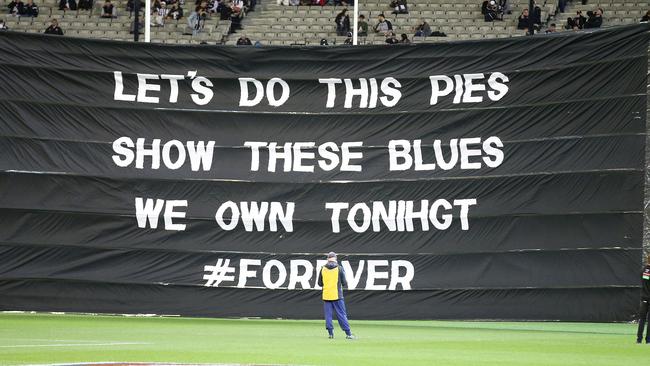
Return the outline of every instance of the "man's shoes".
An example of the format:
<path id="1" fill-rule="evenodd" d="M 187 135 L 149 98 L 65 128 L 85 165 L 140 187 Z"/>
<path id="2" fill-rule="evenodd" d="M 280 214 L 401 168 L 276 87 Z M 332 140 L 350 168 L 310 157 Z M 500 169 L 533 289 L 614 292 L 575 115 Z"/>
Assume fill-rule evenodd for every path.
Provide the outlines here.
<path id="1" fill-rule="evenodd" d="M 355 335 L 351 334 L 349 335 L 348 336 L 347 334 L 346 339 L 354 340 L 358 338 Z"/>
<path id="2" fill-rule="evenodd" d="M 637 344 L 641 344 L 643 342 L 641 340 L 637 340 L 636 342 Z"/>
<path id="3" fill-rule="evenodd" d="M 333 339 L 334 337 L 333 333 L 332 335 L 331 333 L 328 337 L 329 339 Z"/>

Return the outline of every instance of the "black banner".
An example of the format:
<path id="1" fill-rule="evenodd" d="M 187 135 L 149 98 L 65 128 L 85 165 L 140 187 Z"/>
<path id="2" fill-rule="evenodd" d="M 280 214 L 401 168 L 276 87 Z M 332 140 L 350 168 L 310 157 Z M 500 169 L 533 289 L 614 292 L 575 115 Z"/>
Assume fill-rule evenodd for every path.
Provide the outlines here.
<path id="1" fill-rule="evenodd" d="M 139 45 L 0 32 L 0 87 L 0 309 L 305 318 L 321 317 L 318 275 L 326 252 L 336 251 L 347 276 L 346 302 L 352 319 L 544 319 L 609 321 L 630 319 L 637 307 L 642 247 L 648 25 L 641 25 L 597 31 L 521 38 L 398 47 L 357 47 L 249 48 Z"/>

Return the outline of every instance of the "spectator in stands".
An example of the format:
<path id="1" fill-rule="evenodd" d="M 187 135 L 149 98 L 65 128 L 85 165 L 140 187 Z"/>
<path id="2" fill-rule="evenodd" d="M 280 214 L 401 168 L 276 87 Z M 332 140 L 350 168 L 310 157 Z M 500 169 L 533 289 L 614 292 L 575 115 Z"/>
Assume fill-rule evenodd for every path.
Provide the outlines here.
<path id="1" fill-rule="evenodd" d="M 93 6 L 93 0 L 79 0 L 78 7 L 78 9 L 83 10 L 92 10 Z M 127 4 L 127 11 L 128 9 L 128 2 Z M 132 1 L 134 0 L 129 0 Z"/>
<path id="2" fill-rule="evenodd" d="M 134 12 L 136 10 L 135 7 L 135 0 L 128 0 L 126 6 L 126 10 L 130 13 Z M 140 3 L 140 9 L 138 9 L 138 13 L 145 5 L 144 0 L 142 0 Z"/>
<path id="3" fill-rule="evenodd" d="M 336 28 L 338 37 L 339 36 L 343 36 L 347 34 L 350 30 L 350 21 L 349 17 L 347 13 L 348 9 L 344 8 L 335 18 Z"/>
<path id="4" fill-rule="evenodd" d="M 578 10 L 575 17 L 573 18 L 567 18 L 567 23 L 565 27 L 567 29 L 578 30 L 583 29 L 586 22 L 586 18 L 582 15 L 582 11 Z"/>
<path id="5" fill-rule="evenodd" d="M 415 28 L 414 26 L 415 36 L 418 37 L 427 37 L 431 35 L 432 31 L 430 26 L 424 19 L 420 19 L 419 23 Z"/>
<path id="6" fill-rule="evenodd" d="M 243 17 L 249 8 L 247 6 L 243 0 L 233 0 L 232 4 L 235 15 L 236 13 L 239 17 Z"/>
<path id="7" fill-rule="evenodd" d="M 164 22 L 166 17 L 167 17 L 169 10 L 167 7 L 166 2 L 162 1 L 164 2 L 160 2 L 160 5 L 153 11 L 154 13 L 152 17 L 152 25 L 157 27 L 161 27 L 164 26 Z"/>
<path id="8" fill-rule="evenodd" d="M 395 44 L 399 43 L 399 40 L 395 37 L 395 33 L 393 31 L 389 31 L 386 35 L 386 40 L 384 41 L 388 44 Z"/>
<path id="9" fill-rule="evenodd" d="M 523 29 L 521 30 L 529 29 L 530 22 L 531 20 L 529 16 L 529 12 L 528 8 L 524 8 L 522 12 L 518 19 L 518 22 L 517 29 Z"/>
<path id="10" fill-rule="evenodd" d="M 327 39 L 324 38 L 320 40 L 320 45 L 323 46 L 328 46 L 328 42 Z"/>
<path id="11" fill-rule="evenodd" d="M 408 44 L 412 43 L 411 42 L 408 37 L 407 34 L 403 33 L 402 35 L 401 33 L 401 40 L 400 38 L 399 43 Z"/>
<path id="12" fill-rule="evenodd" d="M 345 39 L 343 44 L 346 45 L 353 45 L 353 36 L 352 32 L 348 32 L 347 35 L 346 39 Z"/>
<path id="13" fill-rule="evenodd" d="M 366 37 L 368 33 L 368 24 L 365 20 L 365 16 L 363 15 L 359 15 L 358 22 L 358 36 L 361 37 Z"/>
<path id="14" fill-rule="evenodd" d="M 533 5 L 534 3 L 533 11 L 529 13 L 530 20 L 531 20 L 538 30 L 541 26 L 541 9 L 534 0 Z"/>
<path id="15" fill-rule="evenodd" d="M 408 14 L 407 0 L 392 0 L 389 6 L 394 9 L 392 13 L 395 14 Z"/>
<path id="16" fill-rule="evenodd" d="M 491 0 L 488 2 L 487 0 L 482 3 L 482 13 L 484 16 L 484 20 L 488 22 L 494 22 L 492 21 L 502 20 L 503 15 L 503 11 L 499 7 L 495 0 Z"/>
<path id="17" fill-rule="evenodd" d="M 224 0 L 222 3 L 222 5 L 219 9 L 220 16 L 220 20 L 229 20 L 231 19 L 232 9 L 230 5 Z M 199 14 L 199 10 L 198 6 L 196 10 Z"/>
<path id="18" fill-rule="evenodd" d="M 207 6 L 209 15 L 210 14 L 211 15 L 219 12 L 222 5 L 222 1 L 216 0 L 218 1 L 209 0 Z M 172 5 L 172 3 L 168 3 L 168 7 L 170 5 Z"/>
<path id="19" fill-rule="evenodd" d="M 8 4 L 9 14 L 10 14 L 14 16 L 18 16 L 26 14 L 25 13 L 25 5 L 22 0 L 13 0 Z"/>
<path id="20" fill-rule="evenodd" d="M 63 32 L 61 28 L 59 27 L 57 19 L 52 19 L 51 24 L 45 31 L 44 33 L 46 34 L 57 35 L 63 35 Z"/>
<path id="21" fill-rule="evenodd" d="M 507 0 L 499 0 L 498 3 L 498 8 L 501 9 L 502 14 L 511 14 L 512 12 L 510 8 L 510 5 Z"/>
<path id="22" fill-rule="evenodd" d="M 173 20 L 180 20 L 183 16 L 183 10 L 178 3 L 174 3 L 169 11 L 167 15 L 167 18 Z"/>
<path id="23" fill-rule="evenodd" d="M 650 10 L 648 10 L 645 15 L 641 18 L 641 22 L 646 22 L 650 21 Z"/>
<path id="24" fill-rule="evenodd" d="M 112 18 L 114 15 L 114 6 L 111 2 L 110 0 L 105 0 L 103 7 L 102 5 L 102 10 L 101 17 L 104 18 Z"/>
<path id="25" fill-rule="evenodd" d="M 389 36 L 389 32 L 393 33 L 392 32 L 393 29 L 392 24 L 390 21 L 386 20 L 384 15 L 381 13 L 378 17 L 378 22 L 374 27 L 374 31 L 377 33 L 382 33 Z"/>
<path id="26" fill-rule="evenodd" d="M 555 23 L 551 23 L 545 32 L 546 34 L 553 33 L 557 32 L 556 28 L 556 24 Z"/>
<path id="27" fill-rule="evenodd" d="M 229 6 L 231 10 L 230 21 L 231 19 L 231 27 L 230 31 L 231 33 L 237 31 L 235 30 L 241 29 L 241 21 L 243 18 L 245 13 L 242 7 L 239 7 L 232 2 L 228 2 Z"/>
<path id="28" fill-rule="evenodd" d="M 235 14 L 232 2 L 228 0 L 222 0 L 217 8 L 219 13 L 220 20 L 230 20 L 231 24 L 229 32 L 230 33 L 234 32 L 236 29 L 240 28 L 239 21 L 240 18 Z M 199 15 L 199 19 L 201 23 L 204 23 L 208 15 L 208 12 L 203 12 L 197 5 L 196 11 Z"/>
<path id="29" fill-rule="evenodd" d="M 236 43 L 236 45 L 241 46 L 251 46 L 253 45 L 250 39 L 244 34 L 242 34 L 239 38 Z"/>
<path id="30" fill-rule="evenodd" d="M 60 0 L 59 3 L 59 10 L 76 10 L 77 8 L 77 4 L 75 0 Z"/>
<path id="31" fill-rule="evenodd" d="M 585 24 L 584 23 L 584 28 L 600 28 L 602 24 L 603 20 L 602 18 L 603 12 L 602 8 L 598 8 L 594 11 L 589 11 L 587 12 L 588 18 Z"/>
<path id="32" fill-rule="evenodd" d="M 7 31 L 8 29 L 8 28 L 4 20 L 5 19 L 0 19 L 0 31 Z"/>
<path id="33" fill-rule="evenodd" d="M 191 12 L 188 18 L 188 26 L 191 30 L 192 34 L 196 36 L 204 27 L 206 18 L 208 17 L 207 2 L 203 0 L 197 0 L 195 10 Z M 225 0 L 221 2 L 221 8 L 230 11 L 230 9 Z M 223 13 L 221 19 L 224 20 L 230 20 L 230 14 L 228 11 L 227 17 L 223 19 Z"/>
<path id="34" fill-rule="evenodd" d="M 140 15 L 136 15 L 138 16 L 133 18 L 134 19 L 131 23 L 130 28 L 130 34 L 134 34 L 136 21 L 138 22 L 138 32 L 139 34 L 143 34 L 144 32 L 144 22 L 141 16 Z"/>
<path id="35" fill-rule="evenodd" d="M 125 8 L 128 13 L 131 14 L 134 12 L 135 8 L 135 0 L 127 0 Z M 141 9 L 143 5 L 141 1 L 140 6 Z M 139 8 L 138 10 L 140 10 Z M 139 11 L 138 12 L 139 14 Z"/>
<path id="36" fill-rule="evenodd" d="M 27 4 L 25 4 L 24 9 L 25 12 L 24 15 L 30 17 L 37 17 L 39 13 L 39 9 L 37 5 L 33 3 L 33 0 L 27 0 Z"/>
<path id="37" fill-rule="evenodd" d="M 200 18 L 206 18 L 209 14 L 207 1 L 201 1 L 199 2 L 198 2 L 195 8 L 195 10 L 198 14 Z M 224 0 L 224 7 L 226 7 L 230 8 L 227 3 L 226 4 Z"/>
<path id="38" fill-rule="evenodd" d="M 350 30 L 350 20 L 348 15 L 347 14 L 348 9 L 344 8 L 335 18 L 337 36 L 345 36 Z"/>
<path id="39" fill-rule="evenodd" d="M 197 12 L 193 11 L 188 18 L 188 27 L 191 31 L 191 34 L 195 36 L 201 28 L 201 22 Z"/>

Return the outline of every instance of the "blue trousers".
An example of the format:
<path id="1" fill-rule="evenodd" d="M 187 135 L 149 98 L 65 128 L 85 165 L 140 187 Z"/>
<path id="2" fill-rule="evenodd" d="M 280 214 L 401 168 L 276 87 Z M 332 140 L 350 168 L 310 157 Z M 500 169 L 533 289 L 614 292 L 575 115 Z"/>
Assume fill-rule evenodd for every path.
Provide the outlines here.
<path id="1" fill-rule="evenodd" d="M 332 320 L 332 315 L 335 311 L 338 323 L 342 330 L 348 335 L 352 334 L 351 333 L 346 311 L 345 304 L 343 299 L 332 301 L 323 301 L 326 326 L 327 331 L 331 335 L 333 335 L 333 330 L 334 328 Z"/>

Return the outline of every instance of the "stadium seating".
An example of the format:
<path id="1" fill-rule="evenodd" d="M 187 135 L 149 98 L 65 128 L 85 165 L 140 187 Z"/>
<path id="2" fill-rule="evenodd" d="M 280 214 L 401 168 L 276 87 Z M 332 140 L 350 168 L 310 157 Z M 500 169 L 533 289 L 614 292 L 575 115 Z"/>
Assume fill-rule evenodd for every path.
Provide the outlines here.
<path id="1" fill-rule="evenodd" d="M 318 45 L 322 38 L 328 39 L 331 44 L 337 39 L 334 18 L 344 8 L 331 6 L 285 6 L 273 4 L 268 1 L 257 6 L 256 11 L 248 15 L 242 23 L 243 29 L 238 33 L 245 33 L 253 42 L 259 41 L 264 45 L 281 45 L 304 44 Z M 235 44 L 239 34 L 233 34 L 227 44 Z M 345 37 L 339 37 L 341 44 Z"/>
<path id="2" fill-rule="evenodd" d="M 270 0 L 262 0 L 254 12 L 249 13 L 242 22 L 243 28 L 236 33 L 229 35 L 230 21 L 220 21 L 217 16 L 207 20 L 203 30 L 194 36 L 187 26 L 186 18 L 176 21 L 167 21 L 164 27 L 152 27 L 152 42 L 178 44 L 201 43 L 234 45 L 241 34 L 245 34 L 254 42 L 258 41 L 264 45 L 317 45 L 324 37 L 330 44 L 342 44 L 345 38 L 336 36 L 334 18 L 343 8 L 339 6 L 281 6 Z M 409 0 L 409 14 L 394 15 L 388 5 L 389 0 L 359 0 L 360 14 L 364 14 L 371 28 L 376 23 L 378 15 L 383 13 L 392 23 L 397 34 L 405 33 L 416 42 L 442 42 L 459 39 L 477 39 L 522 36 L 526 32 L 516 29 L 518 15 L 528 6 L 528 0 L 512 0 L 511 5 L 512 14 L 504 16 L 504 21 L 485 22 L 480 10 L 480 0 Z M 48 26 L 51 18 L 56 18 L 67 36 L 131 41 L 134 37 L 129 32 L 132 20 L 131 15 L 125 11 L 126 0 L 112 1 L 118 10 L 118 17 L 114 19 L 100 18 L 102 1 L 96 1 L 93 11 L 58 11 L 58 0 L 42 0 L 36 1 L 40 8 L 40 16 L 36 18 L 14 17 L 6 13 L 9 0 L 0 0 L 0 8 L 4 14 L 0 16 L 11 30 L 40 33 Z M 578 0 L 569 5 L 565 12 L 556 14 L 556 2 L 547 2 L 542 5 L 542 20 L 556 23 L 559 31 L 577 9 L 585 11 L 601 7 L 605 10 L 603 26 L 637 23 L 644 13 L 650 9 L 650 0 L 639 1 L 606 0 L 584 6 Z M 434 31 L 444 32 L 448 37 L 413 37 L 413 28 L 421 18 L 427 20 Z M 359 39 L 360 44 L 382 44 L 386 41 L 383 35 L 371 33 Z M 187 16 L 194 3 L 190 1 L 184 8 Z M 352 8 L 349 13 L 352 21 Z"/>
<path id="3" fill-rule="evenodd" d="M 365 16 L 371 28 L 377 21 L 377 15 L 383 14 L 391 21 L 397 34 L 405 33 L 411 38 L 414 34 L 413 27 L 417 25 L 419 19 L 425 19 L 431 26 L 434 31 L 444 32 L 448 37 L 414 38 L 413 42 L 438 42 L 459 39 L 499 38 L 525 35 L 525 31 L 516 30 L 517 17 L 523 8 L 527 7 L 528 1 L 514 0 L 512 14 L 504 16 L 504 21 L 492 22 L 485 22 L 481 10 L 481 0 L 409 0 L 409 14 L 392 15 L 392 10 L 389 6 L 389 0 L 360 0 L 360 13 Z M 308 11 L 300 7 L 294 7 L 264 4 L 261 11 L 251 15 L 245 21 L 243 30 L 249 38 L 261 41 L 263 44 L 282 41 L 278 44 L 319 44 L 320 38 L 327 38 L 331 44 L 342 44 L 345 37 L 336 37 L 334 18 L 341 11 L 342 7 L 308 7 Z M 367 36 L 359 39 L 360 44 L 385 44 L 385 36 L 371 33 Z M 555 5 L 542 5 L 544 19 L 555 11 Z M 289 30 L 292 36 L 288 38 L 276 38 L 278 31 Z M 297 24 L 301 24 L 305 32 L 295 32 Z M 284 22 L 281 18 L 289 18 L 289 22 Z"/>
<path id="4" fill-rule="evenodd" d="M 604 10 L 603 19 L 603 26 L 611 26 L 638 23 L 643 15 L 650 9 L 650 1 L 634 1 L 612 0 L 606 0 L 595 3 L 590 3 L 583 5 L 579 2 L 575 2 L 574 5 L 566 9 L 564 13 L 559 13 L 554 21 L 559 29 L 566 24 L 566 19 L 576 14 L 576 10 L 581 10 L 584 17 L 588 11 L 592 11 L 599 7 Z"/>
<path id="5" fill-rule="evenodd" d="M 100 18 L 102 1 L 95 1 L 93 11 L 63 11 L 58 9 L 58 0 L 35 0 L 40 9 L 38 18 L 14 17 L 8 14 L 7 0 L 0 0 L 0 8 L 3 14 L 0 19 L 4 19 L 10 30 L 34 33 L 42 33 L 49 26 L 51 18 L 56 18 L 65 35 L 88 38 L 108 39 L 124 41 L 133 41 L 133 35 L 129 33 L 133 16 L 126 11 L 126 0 L 116 0 L 111 2 L 117 7 L 117 18 Z M 203 30 L 194 36 L 188 28 L 187 19 L 183 18 L 178 21 L 166 21 L 165 27 L 151 27 L 151 41 L 155 43 L 161 43 L 184 44 L 206 42 L 212 43 L 225 41 L 230 27 L 230 21 L 220 21 L 217 16 L 207 20 Z"/>

